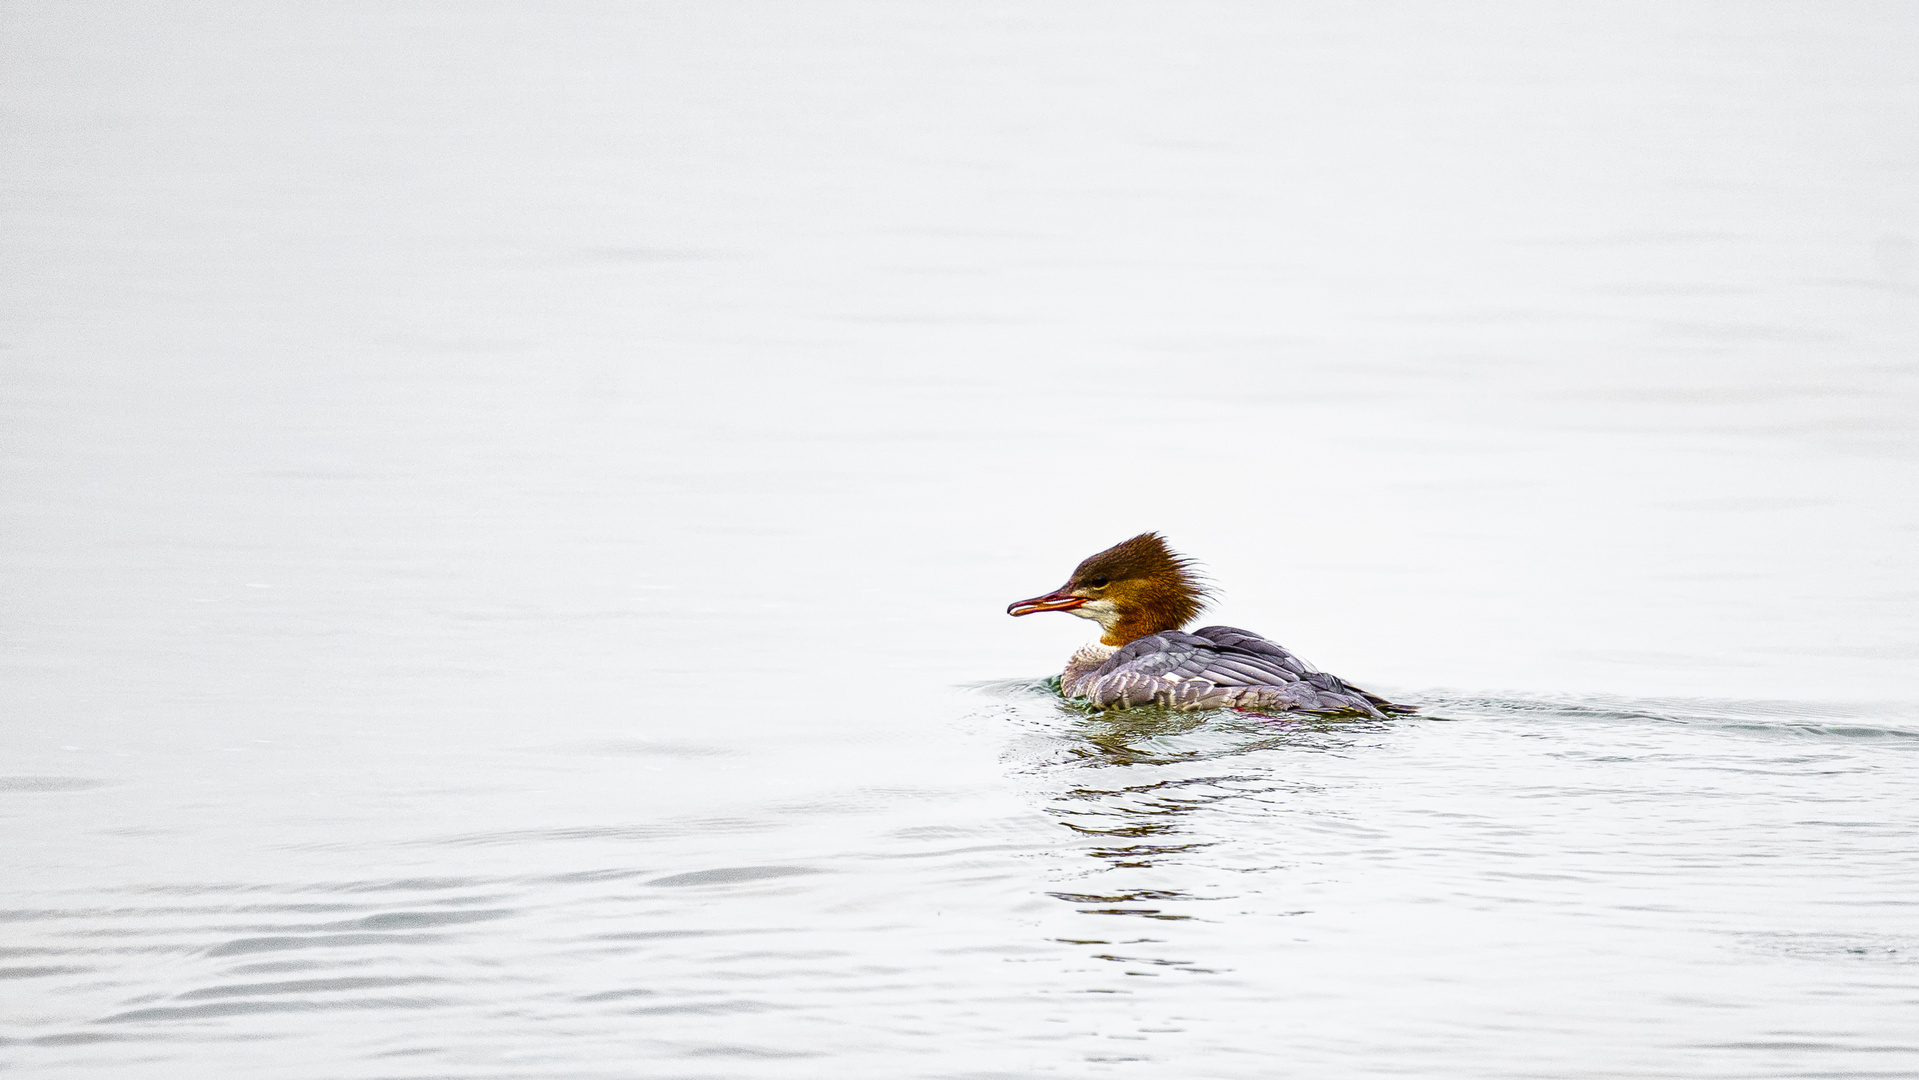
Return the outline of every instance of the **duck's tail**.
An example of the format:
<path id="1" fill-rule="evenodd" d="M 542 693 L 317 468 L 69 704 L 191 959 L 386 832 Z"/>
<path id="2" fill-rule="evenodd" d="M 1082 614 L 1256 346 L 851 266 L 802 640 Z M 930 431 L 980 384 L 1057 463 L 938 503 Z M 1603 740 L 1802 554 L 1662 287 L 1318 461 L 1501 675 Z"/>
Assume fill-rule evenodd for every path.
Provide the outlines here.
<path id="1" fill-rule="evenodd" d="M 1376 709 L 1384 715 L 1409 715 L 1419 712 L 1416 706 L 1394 703 L 1378 695 L 1356 688 L 1352 688 L 1363 697 Z"/>

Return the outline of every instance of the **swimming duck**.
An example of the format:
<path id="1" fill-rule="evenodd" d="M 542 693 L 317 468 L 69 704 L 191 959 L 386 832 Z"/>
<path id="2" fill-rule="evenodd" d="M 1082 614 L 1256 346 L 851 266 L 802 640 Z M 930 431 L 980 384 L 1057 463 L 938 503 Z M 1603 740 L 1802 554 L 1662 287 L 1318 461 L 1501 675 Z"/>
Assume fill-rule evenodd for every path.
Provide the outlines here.
<path id="1" fill-rule="evenodd" d="M 1071 656 L 1061 676 L 1061 691 L 1070 698 L 1087 699 L 1100 708 L 1124 708 L 1153 704 L 1186 711 L 1227 708 L 1256 712 L 1356 713 L 1376 717 L 1414 711 L 1321 672 L 1269 639 L 1229 626 L 1207 626 L 1189 633 L 1180 629 L 1201 614 L 1213 592 L 1195 573 L 1193 561 L 1172 551 L 1160 534 L 1149 531 L 1082 560 L 1066 584 L 1054 592 L 1014 603 L 1006 610 L 1014 617 L 1047 611 L 1065 611 L 1098 622 L 1104 634 Z"/>

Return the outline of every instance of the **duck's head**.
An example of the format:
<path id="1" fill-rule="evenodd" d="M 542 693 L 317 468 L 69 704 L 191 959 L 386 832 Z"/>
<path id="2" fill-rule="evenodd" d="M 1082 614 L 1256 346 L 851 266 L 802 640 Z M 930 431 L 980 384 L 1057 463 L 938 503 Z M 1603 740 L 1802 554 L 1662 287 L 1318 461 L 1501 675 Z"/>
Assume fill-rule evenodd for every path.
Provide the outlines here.
<path id="1" fill-rule="evenodd" d="M 1210 599 L 1211 591 L 1195 572 L 1193 561 L 1173 552 L 1159 534 L 1148 532 L 1127 540 L 1082 561 L 1065 585 L 1051 593 L 1012 604 L 1007 609 L 1010 615 L 1021 616 L 1044 611 L 1069 611 L 1078 616 L 1098 621 L 1103 630 L 1102 643 L 1116 647 L 1147 635 L 1180 628 L 1198 616 Z"/>

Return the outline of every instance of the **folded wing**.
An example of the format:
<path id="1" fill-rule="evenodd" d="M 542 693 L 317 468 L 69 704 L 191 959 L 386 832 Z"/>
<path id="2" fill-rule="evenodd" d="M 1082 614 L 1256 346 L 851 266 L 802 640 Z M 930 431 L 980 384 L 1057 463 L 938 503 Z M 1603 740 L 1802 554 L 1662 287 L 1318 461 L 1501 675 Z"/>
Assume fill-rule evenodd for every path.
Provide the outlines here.
<path id="1" fill-rule="evenodd" d="M 1237 628 L 1210 625 L 1193 632 L 1174 631 L 1151 635 L 1126 644 L 1103 664 L 1065 688 L 1071 696 L 1090 698 L 1095 705 L 1112 709 L 1154 704 L 1185 710 L 1235 708 L 1256 711 L 1301 711 L 1317 713 L 1360 713 L 1374 716 L 1410 711 L 1316 669 L 1270 640 Z"/>

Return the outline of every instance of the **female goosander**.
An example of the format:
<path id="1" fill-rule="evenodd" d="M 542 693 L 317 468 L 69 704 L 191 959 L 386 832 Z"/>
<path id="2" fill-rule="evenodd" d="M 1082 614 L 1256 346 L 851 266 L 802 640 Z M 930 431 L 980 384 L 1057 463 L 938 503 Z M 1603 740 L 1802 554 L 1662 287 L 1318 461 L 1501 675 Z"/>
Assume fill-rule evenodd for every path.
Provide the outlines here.
<path id="1" fill-rule="evenodd" d="M 1179 629 L 1199 615 L 1212 593 L 1194 574 L 1192 561 L 1171 551 L 1160 535 L 1149 531 L 1081 561 L 1068 582 L 1054 592 L 1010 605 L 1007 612 L 1015 617 L 1045 611 L 1065 611 L 1099 622 L 1104 635 L 1072 655 L 1061 676 L 1061 690 L 1067 697 L 1088 699 L 1102 709 L 1156 704 L 1186 711 L 1223 708 L 1262 712 L 1359 713 L 1375 717 L 1415 711 L 1352 686 L 1309 665 L 1280 646 L 1256 634 L 1226 626 L 1208 626 L 1187 634 Z"/>

